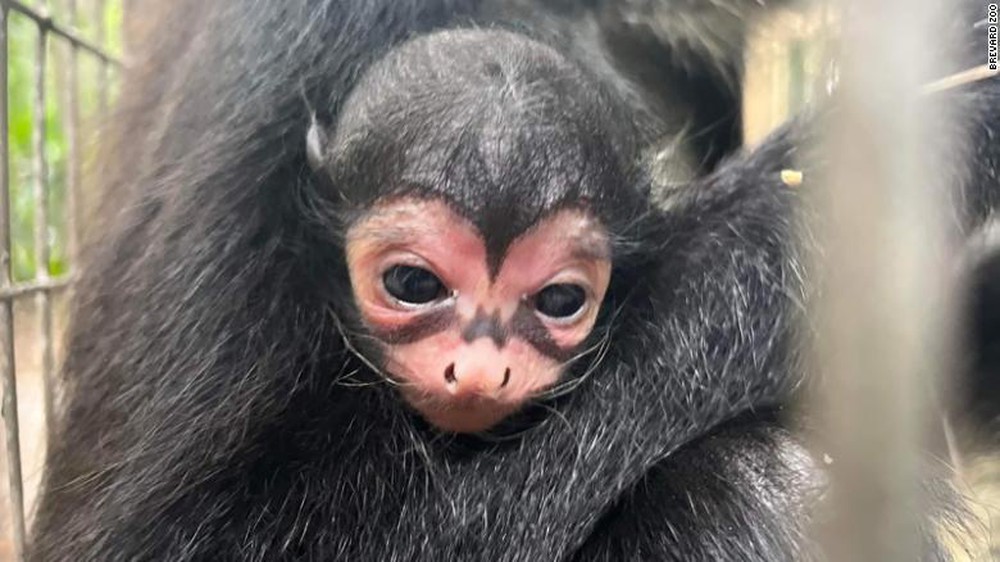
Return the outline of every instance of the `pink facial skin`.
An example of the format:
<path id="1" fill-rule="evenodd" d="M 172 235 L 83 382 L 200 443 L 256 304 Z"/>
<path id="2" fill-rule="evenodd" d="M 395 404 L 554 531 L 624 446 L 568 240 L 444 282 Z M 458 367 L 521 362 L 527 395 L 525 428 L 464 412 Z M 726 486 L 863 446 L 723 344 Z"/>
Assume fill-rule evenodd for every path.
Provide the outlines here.
<path id="1" fill-rule="evenodd" d="M 404 197 L 381 202 L 349 230 L 347 238 L 347 259 L 354 295 L 368 329 L 384 340 L 387 372 L 400 384 L 404 399 L 429 422 L 442 430 L 465 433 L 485 431 L 524 405 L 529 400 L 558 381 L 565 364 L 551 354 L 541 352 L 537 343 L 524 338 L 518 327 L 526 317 L 534 327 L 541 326 L 548 343 L 560 352 L 571 353 L 591 332 L 611 276 L 609 240 L 603 226 L 583 210 L 573 209 L 560 210 L 545 218 L 511 244 L 494 279 L 490 278 L 485 247 L 477 228 L 442 201 Z M 399 265 L 422 267 L 437 276 L 449 292 L 433 303 L 415 305 L 398 301 L 384 288 L 383 275 L 389 268 Z M 587 303 L 569 318 L 550 318 L 533 309 L 533 297 L 546 286 L 568 282 L 584 288 Z M 504 337 L 467 337 L 469 323 L 486 316 L 495 320 Z M 400 339 L 391 335 L 405 332 L 417 335 Z"/>

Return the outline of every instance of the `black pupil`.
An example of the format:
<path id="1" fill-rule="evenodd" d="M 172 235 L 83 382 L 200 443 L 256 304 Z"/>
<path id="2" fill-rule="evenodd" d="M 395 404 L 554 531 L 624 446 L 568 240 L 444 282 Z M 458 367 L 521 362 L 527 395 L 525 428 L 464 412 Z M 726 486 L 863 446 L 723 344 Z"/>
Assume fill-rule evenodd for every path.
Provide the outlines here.
<path id="1" fill-rule="evenodd" d="M 424 304 L 432 302 L 444 296 L 446 291 L 444 285 L 434 274 L 427 270 L 419 267 L 398 265 L 387 270 L 383 276 L 383 282 L 386 290 L 393 297 L 402 302 L 410 304 Z"/>
<path id="2" fill-rule="evenodd" d="M 535 306 L 538 311 L 546 316 L 554 318 L 564 318 L 572 316 L 584 306 L 586 299 L 586 294 L 582 287 L 572 284 L 555 284 L 546 287 L 536 295 Z"/>

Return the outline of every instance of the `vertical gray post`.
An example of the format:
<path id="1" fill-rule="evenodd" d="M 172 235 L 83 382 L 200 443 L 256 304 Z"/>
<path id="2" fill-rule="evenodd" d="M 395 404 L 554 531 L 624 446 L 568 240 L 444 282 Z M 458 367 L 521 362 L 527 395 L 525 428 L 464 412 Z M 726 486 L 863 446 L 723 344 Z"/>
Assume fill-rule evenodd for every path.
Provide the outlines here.
<path id="1" fill-rule="evenodd" d="M 828 122 L 824 156 L 831 158 L 830 174 L 815 201 L 820 220 L 818 231 L 824 254 L 817 268 L 821 294 L 813 309 L 818 331 L 813 367 L 825 377 L 821 395 L 814 397 L 816 408 L 824 413 L 834 520 L 819 535 L 829 560 L 859 562 L 911 561 L 919 559 L 921 510 L 921 454 L 929 424 L 941 422 L 929 415 L 931 389 L 937 376 L 948 368 L 951 351 L 950 296 L 947 275 L 952 269 L 945 259 L 947 205 L 940 180 L 944 154 L 930 151 L 931 143 L 944 131 L 939 122 L 945 111 L 929 106 L 935 99 L 920 95 L 920 86 L 935 77 L 936 50 L 945 42 L 939 33 L 929 34 L 934 2 L 927 0 L 842 0 L 847 16 L 844 21 L 840 75 L 834 118 Z"/>

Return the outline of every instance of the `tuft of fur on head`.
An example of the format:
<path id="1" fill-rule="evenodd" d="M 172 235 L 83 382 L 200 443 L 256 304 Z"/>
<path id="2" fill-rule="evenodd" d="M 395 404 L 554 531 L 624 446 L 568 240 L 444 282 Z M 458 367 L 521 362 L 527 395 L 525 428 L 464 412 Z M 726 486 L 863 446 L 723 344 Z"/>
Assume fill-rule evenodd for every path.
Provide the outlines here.
<path id="1" fill-rule="evenodd" d="M 634 115 L 605 91 L 604 85 L 546 43 L 501 29 L 450 29 L 414 39 L 394 50 L 365 73 L 348 99 L 322 159 L 327 164 L 321 172 L 331 176 L 331 189 L 352 208 L 366 209 L 380 198 L 404 195 L 443 198 L 482 232 L 491 251 L 499 251 L 544 216 L 566 206 L 586 207 L 617 234 L 647 208 L 648 191 L 638 168 Z"/>

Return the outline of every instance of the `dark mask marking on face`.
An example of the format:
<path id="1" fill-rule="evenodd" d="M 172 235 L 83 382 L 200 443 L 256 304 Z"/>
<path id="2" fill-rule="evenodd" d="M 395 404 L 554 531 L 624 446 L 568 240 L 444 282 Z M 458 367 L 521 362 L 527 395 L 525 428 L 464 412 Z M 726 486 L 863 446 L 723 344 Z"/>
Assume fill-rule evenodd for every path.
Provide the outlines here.
<path id="1" fill-rule="evenodd" d="M 462 337 L 465 342 L 470 343 L 480 338 L 485 337 L 492 339 L 497 348 L 501 349 L 505 346 L 508 337 L 507 330 L 503 325 L 500 319 L 499 312 L 496 311 L 492 314 L 487 314 L 484 309 L 478 308 L 474 317 L 464 328 L 462 332 Z"/>
<path id="2" fill-rule="evenodd" d="M 559 347 L 551 337 L 547 329 L 534 312 L 533 308 L 527 303 L 520 303 L 511 321 L 511 331 L 516 335 L 528 343 L 540 353 L 546 356 L 561 362 L 567 361 L 575 354 L 576 347 L 565 349 Z"/>
<path id="3" fill-rule="evenodd" d="M 407 324 L 394 329 L 384 330 L 373 330 L 373 335 L 388 345 L 401 345 L 413 343 L 451 328 L 456 324 L 458 318 L 453 308 L 449 307 L 425 313 Z"/>

